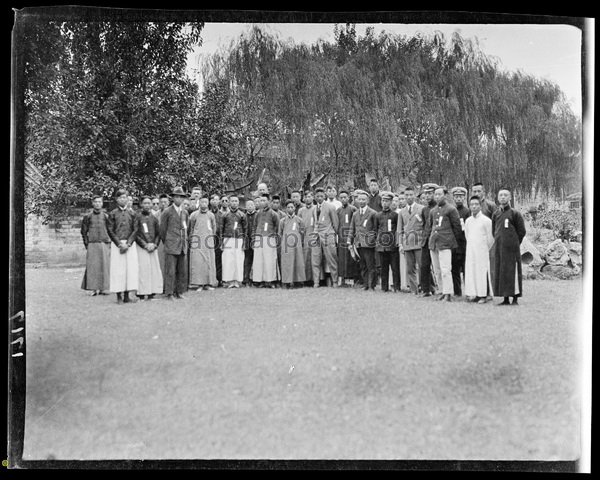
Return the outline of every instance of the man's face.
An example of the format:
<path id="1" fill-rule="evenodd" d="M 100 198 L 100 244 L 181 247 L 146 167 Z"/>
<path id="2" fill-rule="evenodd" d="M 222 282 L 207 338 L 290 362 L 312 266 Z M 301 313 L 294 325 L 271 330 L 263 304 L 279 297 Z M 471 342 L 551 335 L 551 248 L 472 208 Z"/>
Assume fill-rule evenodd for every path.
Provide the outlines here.
<path id="1" fill-rule="evenodd" d="M 295 213 L 295 208 L 294 204 L 290 203 L 291 204 L 287 204 L 286 209 L 287 214 L 291 216 L 292 215 Z"/>
<path id="2" fill-rule="evenodd" d="M 206 198 L 201 198 L 200 201 L 199 206 L 201 211 L 205 212 L 208 208 L 209 202 L 208 198 L 204 197 Z"/>
<path id="3" fill-rule="evenodd" d="M 117 197 L 117 203 L 120 207 L 124 207 L 127 206 L 129 199 L 127 195 L 124 194 Z"/>
<path id="4" fill-rule="evenodd" d="M 314 201 L 314 196 L 312 192 L 305 194 L 305 201 L 307 206 L 313 205 Z"/>
<path id="5" fill-rule="evenodd" d="M 262 184 L 259 184 L 257 189 L 259 194 L 261 194 L 268 193 L 268 188 L 266 184 L 264 183 L 260 183 Z"/>
<path id="6" fill-rule="evenodd" d="M 191 193 L 191 198 L 192 200 L 196 200 L 201 197 L 202 191 L 198 189 L 197 189 L 193 189 Z"/>
<path id="7" fill-rule="evenodd" d="M 457 207 L 462 207 L 464 204 L 465 199 L 465 195 L 461 193 L 457 193 L 453 195 L 454 201 Z"/>
<path id="8" fill-rule="evenodd" d="M 142 210 L 145 212 L 150 212 L 150 211 L 152 207 L 152 200 L 148 198 L 145 198 L 142 202 Z"/>
<path id="9" fill-rule="evenodd" d="M 133 206 L 133 198 L 132 196 L 128 196 L 128 200 L 127 205 L 128 208 L 132 208 Z"/>
<path id="10" fill-rule="evenodd" d="M 405 207 L 407 203 L 406 196 L 405 194 L 400 194 L 398 197 L 398 206 L 399 208 L 403 208 Z"/>
<path id="11" fill-rule="evenodd" d="M 430 202 L 433 198 L 434 195 L 432 190 L 428 190 L 423 192 L 422 195 L 423 202 L 426 204 Z"/>
<path id="12" fill-rule="evenodd" d="M 439 204 L 445 197 L 444 190 L 440 188 L 439 188 L 435 190 L 434 194 L 434 198 L 435 202 Z"/>
<path id="13" fill-rule="evenodd" d="M 383 210 L 387 210 L 386 211 L 390 209 L 392 201 L 392 199 L 388 198 L 383 198 L 382 201 L 382 206 Z"/>
<path id="14" fill-rule="evenodd" d="M 347 193 L 344 192 L 339 195 L 339 199 L 343 206 L 345 207 L 348 205 L 349 201 L 349 197 Z"/>
<path id="15" fill-rule="evenodd" d="M 415 200 L 415 196 L 414 191 L 410 190 L 407 190 L 405 193 L 406 202 L 408 205 L 412 205 L 413 204 Z"/>
<path id="16" fill-rule="evenodd" d="M 505 205 L 509 202 L 511 195 L 509 191 L 507 190 L 500 190 L 498 194 L 498 200 L 501 205 Z"/>
<path id="17" fill-rule="evenodd" d="M 317 192 L 315 196 L 317 203 L 320 204 L 324 201 L 325 197 L 325 196 L 324 192 Z"/>
<path id="18" fill-rule="evenodd" d="M 247 212 L 251 214 L 255 212 L 256 208 L 255 202 L 251 200 L 247 200 L 246 203 L 246 208 Z"/>
<path id="19" fill-rule="evenodd" d="M 300 204 L 301 200 L 300 193 L 298 192 L 293 192 L 291 195 L 291 199 L 294 203 L 296 205 Z"/>
<path id="20" fill-rule="evenodd" d="M 470 208 L 473 216 L 476 216 L 481 210 L 481 206 L 479 201 L 475 200 L 471 200 L 470 203 Z"/>
<path id="21" fill-rule="evenodd" d="M 359 194 L 356 199 L 359 208 L 364 208 L 367 204 L 367 200 L 368 202 L 367 196 L 364 194 Z"/>
<path id="22" fill-rule="evenodd" d="M 266 197 L 259 197 L 259 202 L 260 208 L 265 210 L 269 208 L 269 199 Z"/>
<path id="23" fill-rule="evenodd" d="M 94 199 L 93 198 L 92 205 L 95 210 L 99 210 L 101 209 L 103 205 L 103 201 L 102 198 L 99 197 Z"/>
<path id="24" fill-rule="evenodd" d="M 174 195 L 176 196 L 173 196 L 173 203 L 178 207 L 180 207 L 182 205 L 184 198 L 184 197 L 178 195 Z"/>
<path id="25" fill-rule="evenodd" d="M 229 201 L 228 197 L 225 197 L 225 196 L 221 198 L 220 203 L 220 204 L 222 208 L 227 208 L 229 205 Z"/>
<path id="26" fill-rule="evenodd" d="M 271 206 L 272 209 L 276 211 L 278 211 L 280 207 L 280 199 L 272 199 Z"/>
<path id="27" fill-rule="evenodd" d="M 481 199 L 483 198 L 484 194 L 483 186 L 481 185 L 477 185 L 472 187 L 472 192 L 473 196 L 477 196 Z"/>
<path id="28" fill-rule="evenodd" d="M 213 208 L 217 208 L 219 207 L 220 199 L 218 196 L 212 196 L 210 200 L 210 204 Z"/>
<path id="29" fill-rule="evenodd" d="M 369 187 L 369 189 L 372 194 L 376 194 L 379 190 L 379 187 L 377 182 L 370 182 Z"/>
<path id="30" fill-rule="evenodd" d="M 152 210 L 157 211 L 160 209 L 160 200 L 157 198 L 154 199 L 153 198 L 151 202 L 152 206 Z"/>
<path id="31" fill-rule="evenodd" d="M 234 211 L 238 209 L 239 205 L 239 198 L 237 197 L 231 197 L 229 200 L 229 204 L 231 209 Z"/>
<path id="32" fill-rule="evenodd" d="M 391 207 L 389 207 L 393 210 L 395 210 L 398 208 L 399 202 L 398 197 L 396 196 L 394 196 L 391 202 Z"/>
<path id="33" fill-rule="evenodd" d="M 328 199 L 334 199 L 337 193 L 335 188 L 331 187 L 332 188 L 328 188 L 326 194 Z"/>
<path id="34" fill-rule="evenodd" d="M 189 210 L 190 202 L 191 201 L 187 198 L 185 198 L 182 203 L 183 207 L 185 210 Z"/>
<path id="35" fill-rule="evenodd" d="M 169 207 L 170 203 L 170 202 L 169 198 L 163 197 L 160 201 L 161 209 L 163 210 L 168 207 Z"/>

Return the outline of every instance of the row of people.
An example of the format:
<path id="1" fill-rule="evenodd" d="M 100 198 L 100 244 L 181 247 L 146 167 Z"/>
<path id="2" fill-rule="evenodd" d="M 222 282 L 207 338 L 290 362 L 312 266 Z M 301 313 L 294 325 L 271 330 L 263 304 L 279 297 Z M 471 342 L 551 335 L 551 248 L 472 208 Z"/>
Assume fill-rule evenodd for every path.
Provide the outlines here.
<path id="1" fill-rule="evenodd" d="M 82 287 L 98 293 L 108 290 L 117 293 L 118 302 L 133 301 L 128 292 L 133 290 L 146 299 L 164 291 L 168 299 L 181 298 L 189 286 L 210 290 L 222 282 L 233 289 L 241 284 L 274 287 L 280 282 L 289 287 L 311 284 L 318 288 L 326 277 L 331 286 L 345 285 L 347 278 L 367 290 L 374 290 L 380 277 L 382 291 L 389 291 L 389 269 L 392 273 L 392 291 L 400 291 L 400 279 L 403 265 L 410 291 L 421 296 L 432 296 L 437 286 L 443 300 L 462 295 L 462 275 L 465 285 L 465 294 L 481 304 L 494 293 L 504 297 L 503 305 L 511 295 L 515 304 L 522 291 L 519 245 L 525 233 L 522 215 L 510 207 L 510 192 L 503 189 L 498 193 L 499 207 L 484 199 L 482 184 L 474 185 L 468 208 L 465 204 L 467 190 L 461 187 L 452 188 L 454 206 L 449 202 L 444 188 L 434 184 L 425 184 L 419 197 L 410 186 L 401 194 L 379 192 L 377 182 L 372 180 L 369 193 L 362 190 L 335 192 L 333 186 L 306 193 L 293 192 L 283 211 L 279 208 L 278 199 L 270 197 L 266 185 L 260 185 L 256 197 L 246 201 L 244 213 L 239 207 L 239 197 L 202 196 L 201 189 L 193 189 L 191 199 L 180 187 L 172 192 L 173 205 L 167 195 L 155 199 L 143 197 L 139 213 L 133 211 L 127 191 L 117 191 L 117 208 L 107 214 L 102 211 L 102 197 L 93 199 L 93 210 L 82 221 L 82 235 L 88 251 L 87 269 Z"/>

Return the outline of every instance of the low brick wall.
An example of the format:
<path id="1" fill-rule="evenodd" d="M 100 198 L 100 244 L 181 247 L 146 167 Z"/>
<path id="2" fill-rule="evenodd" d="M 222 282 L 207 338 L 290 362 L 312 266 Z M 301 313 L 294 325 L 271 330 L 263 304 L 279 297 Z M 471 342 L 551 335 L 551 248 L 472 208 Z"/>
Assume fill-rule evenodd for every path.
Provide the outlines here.
<path id="1" fill-rule="evenodd" d="M 85 266 L 86 250 L 82 241 L 80 232 L 82 216 L 90 209 L 80 209 L 70 213 L 67 217 L 44 225 L 41 218 L 29 215 L 25 221 L 25 261 L 28 266 Z"/>

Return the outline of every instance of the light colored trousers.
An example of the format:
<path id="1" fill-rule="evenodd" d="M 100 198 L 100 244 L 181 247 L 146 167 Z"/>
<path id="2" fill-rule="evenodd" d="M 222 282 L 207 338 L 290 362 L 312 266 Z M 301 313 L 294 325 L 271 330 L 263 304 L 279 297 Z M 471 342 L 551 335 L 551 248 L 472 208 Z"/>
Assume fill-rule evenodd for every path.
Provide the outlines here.
<path id="1" fill-rule="evenodd" d="M 452 249 L 436 249 L 434 250 L 430 250 L 431 257 L 438 288 L 441 286 L 443 294 L 454 294 L 454 291 L 452 275 Z"/>
<path id="2" fill-rule="evenodd" d="M 244 238 L 223 238 L 222 257 L 222 281 L 226 282 L 233 281 L 243 282 L 244 264 L 244 249 L 243 251 L 244 242 Z"/>

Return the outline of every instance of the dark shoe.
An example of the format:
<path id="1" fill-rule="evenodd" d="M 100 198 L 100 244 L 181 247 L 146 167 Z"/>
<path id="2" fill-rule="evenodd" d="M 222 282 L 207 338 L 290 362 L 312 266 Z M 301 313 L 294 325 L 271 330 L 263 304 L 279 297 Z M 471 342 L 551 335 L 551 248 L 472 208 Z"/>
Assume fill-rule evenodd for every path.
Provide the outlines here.
<path id="1" fill-rule="evenodd" d="M 95 290 L 91 293 L 90 297 L 91 296 L 95 296 L 99 295 L 99 291 Z"/>
<path id="2" fill-rule="evenodd" d="M 121 293 L 117 293 L 117 304 L 122 304 L 123 302 L 123 297 Z"/>
<path id="3" fill-rule="evenodd" d="M 499 306 L 506 305 L 510 305 L 509 301 L 506 298 L 505 300 L 498 304 L 495 305 Z"/>
<path id="4" fill-rule="evenodd" d="M 185 299 L 185 296 L 182 294 L 176 293 L 178 294 L 174 294 L 175 298 L 180 299 Z"/>
<path id="5" fill-rule="evenodd" d="M 173 301 L 175 300 L 172 294 L 167 294 L 165 298 L 168 301 Z"/>
<path id="6" fill-rule="evenodd" d="M 446 295 L 443 294 L 439 295 L 436 299 L 437 301 L 441 301 L 445 299 Z"/>
<path id="7" fill-rule="evenodd" d="M 154 294 L 150 294 L 152 295 L 147 295 L 146 299 L 149 300 L 155 299 L 154 298 Z"/>
<path id="8" fill-rule="evenodd" d="M 450 294 L 446 294 L 448 295 L 445 295 L 445 301 L 450 302 L 452 301 L 452 296 Z"/>
<path id="9" fill-rule="evenodd" d="M 514 297 L 512 301 L 511 305 L 519 305 L 517 299 L 517 297 Z"/>
<path id="10" fill-rule="evenodd" d="M 422 297 L 429 297 L 433 295 L 429 292 L 426 292 L 420 295 Z"/>

